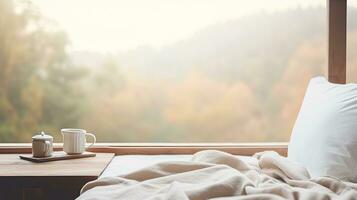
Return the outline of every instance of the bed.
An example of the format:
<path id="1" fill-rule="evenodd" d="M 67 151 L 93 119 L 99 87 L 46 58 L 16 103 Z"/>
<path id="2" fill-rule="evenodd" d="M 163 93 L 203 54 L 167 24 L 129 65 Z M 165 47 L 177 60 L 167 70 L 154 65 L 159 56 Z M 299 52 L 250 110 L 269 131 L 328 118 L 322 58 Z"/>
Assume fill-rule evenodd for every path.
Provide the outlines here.
<path id="1" fill-rule="evenodd" d="M 139 170 L 139 169 L 164 162 L 175 161 L 190 161 L 194 155 L 122 155 L 118 156 L 115 156 L 109 164 L 99 178 L 120 176 L 126 174 Z M 247 161 L 248 162 L 254 162 L 256 159 L 250 156 L 236 156 L 239 158 Z"/>
<path id="2" fill-rule="evenodd" d="M 357 184 L 340 180 L 336 178 L 326 176 L 312 179 L 304 167 L 274 152 L 264 152 L 258 153 L 251 157 L 233 155 L 220 151 L 208 150 L 199 152 L 193 155 L 166 155 L 148 156 L 138 155 L 116 156 L 98 180 L 90 182 L 83 187 L 79 199 L 84 200 L 107 199 L 173 199 L 184 200 L 191 199 L 195 200 L 208 199 L 224 200 L 241 199 L 357 199 Z"/>
<path id="3" fill-rule="evenodd" d="M 288 150 L 288 157 L 284 157 L 273 151 L 259 152 L 250 157 L 232 155 L 223 151 L 209 150 L 198 152 L 193 155 L 117 156 L 98 180 L 90 182 L 83 187 L 79 200 L 120 199 L 140 200 L 147 199 L 201 200 L 206 199 L 226 200 L 235 199 L 270 199 L 274 200 L 285 199 L 319 200 L 340 199 L 357 199 L 357 122 L 357 84 L 348 84 L 344 85 L 330 83 L 323 77 L 317 77 L 310 80 L 304 99 L 293 128 Z"/>

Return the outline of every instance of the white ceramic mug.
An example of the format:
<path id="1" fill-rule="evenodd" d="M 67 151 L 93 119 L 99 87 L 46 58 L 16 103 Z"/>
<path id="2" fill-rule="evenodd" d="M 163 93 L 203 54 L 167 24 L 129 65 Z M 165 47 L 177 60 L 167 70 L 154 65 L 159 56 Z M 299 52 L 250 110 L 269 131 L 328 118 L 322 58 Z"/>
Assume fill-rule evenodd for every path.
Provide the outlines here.
<path id="1" fill-rule="evenodd" d="M 96 139 L 95 135 L 91 133 L 87 133 L 85 129 L 80 129 L 64 128 L 66 129 L 61 129 L 61 132 L 63 136 L 63 151 L 67 153 L 68 154 L 80 154 L 82 153 L 88 148 L 95 144 L 96 140 Z M 93 138 L 93 142 L 90 145 L 86 146 L 86 136 L 90 136 Z"/>

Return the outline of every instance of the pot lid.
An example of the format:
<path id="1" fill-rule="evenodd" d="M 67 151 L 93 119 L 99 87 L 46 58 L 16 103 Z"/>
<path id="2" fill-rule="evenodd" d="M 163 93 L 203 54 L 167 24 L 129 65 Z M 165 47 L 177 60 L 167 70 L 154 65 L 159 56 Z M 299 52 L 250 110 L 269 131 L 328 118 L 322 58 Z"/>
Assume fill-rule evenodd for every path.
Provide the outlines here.
<path id="1" fill-rule="evenodd" d="M 49 135 L 46 135 L 45 132 L 42 131 L 41 133 L 32 137 L 32 139 L 37 140 L 49 140 L 53 139 L 53 137 Z"/>

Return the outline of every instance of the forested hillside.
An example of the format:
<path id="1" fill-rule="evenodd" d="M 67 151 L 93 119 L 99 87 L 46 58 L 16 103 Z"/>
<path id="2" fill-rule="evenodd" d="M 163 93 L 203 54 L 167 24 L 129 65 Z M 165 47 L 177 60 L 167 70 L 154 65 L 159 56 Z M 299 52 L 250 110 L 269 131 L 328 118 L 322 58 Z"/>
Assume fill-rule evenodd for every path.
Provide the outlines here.
<path id="1" fill-rule="evenodd" d="M 324 75 L 327 68 L 327 41 L 326 12 L 325 8 L 299 8 L 272 13 L 256 14 L 206 27 L 185 40 L 157 49 L 145 45 L 129 51 L 110 54 L 102 54 L 95 52 L 68 52 L 71 37 L 57 25 L 45 17 L 31 4 L 23 3 L 21 13 L 15 9 L 15 4 L 10 0 L 0 1 L 0 64 L 0 142 L 29 141 L 34 133 L 43 130 L 50 132 L 60 142 L 59 129 L 65 127 L 80 127 L 96 133 L 98 140 L 104 142 L 161 142 L 165 141 L 184 142 L 234 142 L 287 141 L 309 79 L 317 75 Z M 357 57 L 354 53 L 357 45 L 357 10 L 349 7 L 348 62 L 350 80 L 357 80 Z"/>

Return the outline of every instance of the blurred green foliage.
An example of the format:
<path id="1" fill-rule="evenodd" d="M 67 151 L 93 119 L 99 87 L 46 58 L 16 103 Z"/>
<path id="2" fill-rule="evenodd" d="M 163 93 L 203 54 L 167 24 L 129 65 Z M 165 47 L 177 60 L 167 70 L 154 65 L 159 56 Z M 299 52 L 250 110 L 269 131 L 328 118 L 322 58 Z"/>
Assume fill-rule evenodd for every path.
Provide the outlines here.
<path id="1" fill-rule="evenodd" d="M 65 33 L 51 26 L 51 22 L 40 15 L 30 2 L 22 2 L 18 9 L 15 9 L 14 1 L 6 0 L 0 1 L 0 118 L 0 142 L 16 141 L 19 142 L 28 142 L 32 135 L 42 129 L 51 132 L 55 131 L 58 132 L 58 127 L 68 127 L 77 126 L 84 100 L 81 87 L 78 83 L 83 75 L 85 74 L 82 69 L 71 64 L 68 60 L 68 56 L 66 52 L 66 47 L 68 40 Z"/>

